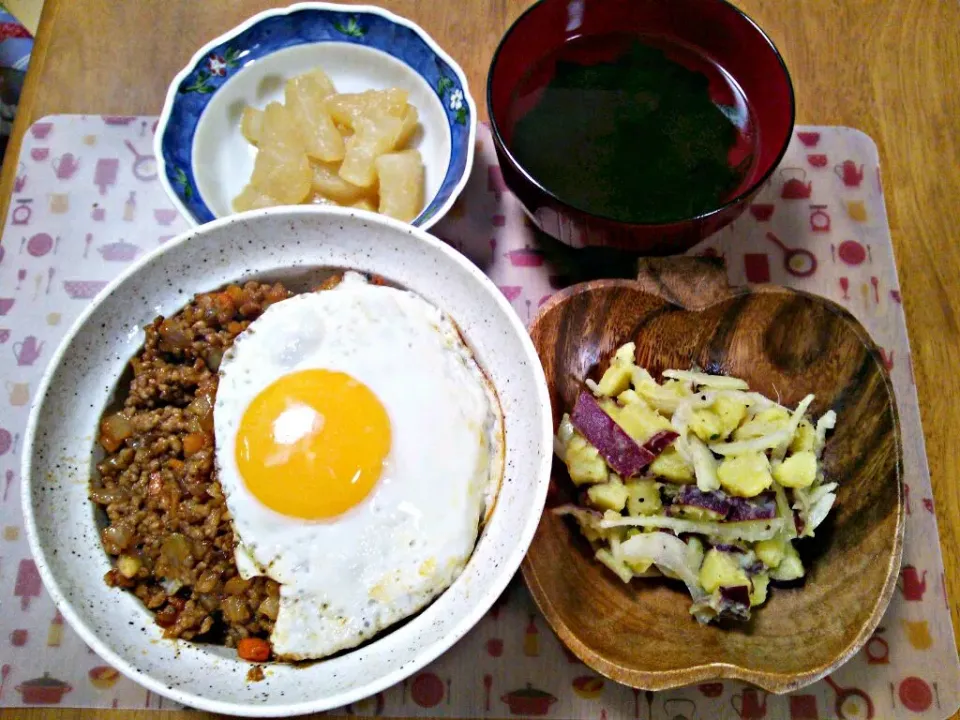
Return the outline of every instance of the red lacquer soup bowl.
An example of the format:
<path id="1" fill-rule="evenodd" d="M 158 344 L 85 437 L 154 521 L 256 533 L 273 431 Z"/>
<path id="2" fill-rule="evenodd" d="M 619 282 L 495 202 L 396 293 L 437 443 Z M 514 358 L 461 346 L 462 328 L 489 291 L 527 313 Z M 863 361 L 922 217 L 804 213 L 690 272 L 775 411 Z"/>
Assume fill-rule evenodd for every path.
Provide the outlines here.
<path id="1" fill-rule="evenodd" d="M 680 253 L 737 218 L 783 158 L 793 131 L 795 108 L 792 84 L 786 67 L 774 44 L 753 21 L 726 0 L 541 0 L 521 15 L 504 36 L 494 56 L 488 76 L 487 100 L 496 150 L 506 185 L 519 198 L 529 216 L 542 231 L 573 247 L 599 246 L 614 247 L 651 255 Z M 585 66 L 613 60 L 601 57 L 609 37 L 625 37 L 662 50 L 669 61 L 704 75 L 710 100 L 719 108 L 735 103 L 743 110 L 744 123 L 728 155 L 730 166 L 737 164 L 736 184 L 697 212 L 651 220 L 592 210 L 582 201 L 571 200 L 551 191 L 551 178 L 538 176 L 519 162 L 515 138 L 517 125 L 556 75 L 557 59 L 565 60 L 593 41 L 593 49 L 573 61 Z M 673 175 L 672 183 L 680 193 L 695 191 L 699 176 L 693 171 L 689 177 Z M 568 147 L 556 147 L 557 156 L 572 163 L 564 172 L 579 172 L 577 154 Z M 650 138 L 638 137 L 628 151 L 642 162 L 646 151 L 658 149 L 645 144 Z M 584 170 L 583 182 L 592 182 Z"/>

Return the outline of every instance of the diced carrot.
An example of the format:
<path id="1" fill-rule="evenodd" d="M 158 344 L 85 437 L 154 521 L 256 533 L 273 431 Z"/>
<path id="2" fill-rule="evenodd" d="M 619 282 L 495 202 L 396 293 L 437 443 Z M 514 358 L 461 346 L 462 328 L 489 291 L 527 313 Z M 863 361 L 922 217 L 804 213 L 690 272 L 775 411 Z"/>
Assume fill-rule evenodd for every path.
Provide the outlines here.
<path id="1" fill-rule="evenodd" d="M 106 451 L 112 453 L 119 449 L 122 442 L 119 440 L 107 434 L 101 434 L 99 442 Z"/>
<path id="2" fill-rule="evenodd" d="M 247 637 L 240 640 L 237 646 L 238 656 L 242 659 L 254 662 L 264 662 L 269 658 L 271 651 L 270 643 L 265 640 L 258 638 Z"/>
<path id="3" fill-rule="evenodd" d="M 240 306 L 249 300 L 249 298 L 245 292 L 237 285 L 229 285 L 224 292 L 230 297 L 235 306 Z"/>
<path id="4" fill-rule="evenodd" d="M 323 281 L 317 287 L 313 289 L 314 292 L 318 292 L 332 289 L 338 285 L 342 280 L 342 274 L 335 274 L 328 277 Z"/>
<path id="5" fill-rule="evenodd" d="M 224 316 L 232 316 L 236 311 L 237 306 L 231 296 L 228 292 L 214 294 L 214 303 L 218 310 L 223 313 Z"/>
<path id="6" fill-rule="evenodd" d="M 288 294 L 287 290 L 280 284 L 276 283 L 267 291 L 265 299 L 269 303 L 275 303 L 287 298 Z"/>
<path id="7" fill-rule="evenodd" d="M 241 333 L 245 329 L 242 323 L 235 321 L 231 321 L 226 327 L 227 331 L 232 334 L 237 335 Z"/>
<path id="8" fill-rule="evenodd" d="M 175 624 L 180 612 L 173 604 L 168 604 L 159 611 L 155 616 L 155 621 L 157 625 L 163 628 L 169 628 Z"/>
<path id="9" fill-rule="evenodd" d="M 183 439 L 183 450 L 186 457 L 192 456 L 203 448 L 206 442 L 206 436 L 200 432 L 186 434 Z"/>

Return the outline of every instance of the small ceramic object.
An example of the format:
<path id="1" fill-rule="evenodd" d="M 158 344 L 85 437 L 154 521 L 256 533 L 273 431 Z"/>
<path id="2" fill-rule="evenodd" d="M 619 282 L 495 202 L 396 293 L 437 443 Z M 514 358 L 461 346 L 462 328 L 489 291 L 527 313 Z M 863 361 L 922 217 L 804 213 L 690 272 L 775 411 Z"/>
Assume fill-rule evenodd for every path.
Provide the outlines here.
<path id="1" fill-rule="evenodd" d="M 527 330 L 495 285 L 469 260 L 420 229 L 380 216 L 341 208 L 293 207 L 258 211 L 217 220 L 179 236 L 139 260 L 100 294 L 71 328 L 43 376 L 27 429 L 22 469 L 25 527 L 40 576 L 64 618 L 105 662 L 155 692 L 187 705 L 229 715 L 288 717 L 348 705 L 402 681 L 445 651 L 485 615 L 516 572 L 540 519 L 549 481 L 552 443 L 547 386 Z M 281 280 L 296 291 L 312 288 L 333 268 L 349 268 L 382 276 L 442 308 L 455 321 L 498 394 L 505 422 L 505 471 L 496 506 L 462 575 L 423 612 L 357 649 L 302 666 L 270 663 L 261 682 L 245 681 L 250 665 L 229 648 L 165 640 L 150 614 L 132 593 L 108 587 L 102 579 L 111 566 L 101 544 L 97 515 L 88 499 L 89 478 L 100 455 L 93 448 L 99 419 L 129 361 L 143 344 L 142 328 L 160 314 L 173 314 L 195 295 L 242 279 Z"/>
<path id="2" fill-rule="evenodd" d="M 803 587 L 772 588 L 767 602 L 754 610 L 749 624 L 699 625 L 689 613 L 690 599 L 684 587 L 665 580 L 635 579 L 626 585 L 593 558 L 592 549 L 570 520 L 545 511 L 522 570 L 534 599 L 563 642 L 591 668 L 619 682 L 651 691 L 724 679 L 739 679 L 776 693 L 791 692 L 832 672 L 865 644 L 879 622 L 895 588 L 901 559 L 904 524 L 902 451 L 895 398 L 878 349 L 865 330 L 844 308 L 822 298 L 783 288 L 729 289 L 723 267 L 705 259 L 646 260 L 637 280 L 599 280 L 565 289 L 548 301 L 530 329 L 547 376 L 555 426 L 563 412 L 572 408 L 583 377 L 599 378 L 614 351 L 628 340 L 637 343 L 637 362 L 656 376 L 665 369 L 698 366 L 745 379 L 752 389 L 794 407 L 808 392 L 817 395 L 811 411 L 816 417 L 832 407 L 838 414 L 836 430 L 828 440 L 823 458 L 826 476 L 839 482 L 838 501 L 826 523 L 800 548 L 808 573 Z M 572 498 L 573 488 L 562 462 L 554 462 L 555 495 L 548 504 L 560 504 Z"/>
<path id="3" fill-rule="evenodd" d="M 256 150 L 240 133 L 240 117 L 246 104 L 261 108 L 271 101 L 283 101 L 284 80 L 319 67 L 330 76 L 340 93 L 397 87 L 409 90 L 409 101 L 418 109 L 420 127 L 411 144 L 419 150 L 425 164 L 425 207 L 412 224 L 426 229 L 434 224 L 450 209 L 469 177 L 473 161 L 477 113 L 462 69 L 420 27 L 405 19 L 373 6 L 306 2 L 261 13 L 203 46 L 170 84 L 155 136 L 155 151 L 160 179 L 177 210 L 196 225 L 233 213 L 232 203 L 251 177 Z"/>

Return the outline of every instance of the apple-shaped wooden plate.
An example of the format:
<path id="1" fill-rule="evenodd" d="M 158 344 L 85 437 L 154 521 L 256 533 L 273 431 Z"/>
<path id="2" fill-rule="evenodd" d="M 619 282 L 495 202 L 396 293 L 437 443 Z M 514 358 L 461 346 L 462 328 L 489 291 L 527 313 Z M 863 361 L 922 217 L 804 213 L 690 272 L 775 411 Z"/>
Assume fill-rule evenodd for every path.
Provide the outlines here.
<path id="1" fill-rule="evenodd" d="M 705 259 L 642 260 L 638 280 L 596 280 L 562 290 L 544 306 L 530 330 L 549 383 L 555 428 L 563 412 L 571 410 L 584 378 L 599 378 L 616 348 L 631 340 L 637 344 L 637 362 L 657 376 L 663 369 L 698 367 L 744 378 L 752 388 L 793 408 L 808 392 L 817 395 L 811 410 L 817 417 L 832 407 L 838 414 L 836 429 L 826 444 L 823 461 L 827 478 L 839 483 L 838 500 L 829 518 L 800 549 L 808 575 L 801 587 L 771 588 L 768 601 L 744 624 L 699 625 L 689 613 L 690 600 L 682 584 L 666 580 L 635 579 L 626 585 L 593 558 L 592 551 L 571 520 L 545 511 L 522 569 L 536 603 L 560 638 L 581 660 L 601 674 L 635 688 L 658 690 L 723 678 L 743 680 L 775 693 L 791 692 L 826 675 L 851 657 L 870 638 L 891 598 L 900 567 L 904 522 L 901 440 L 894 393 L 877 348 L 864 328 L 845 309 L 825 299 L 785 288 L 729 288 L 721 265 Z M 572 485 L 561 461 L 555 459 L 553 496 L 547 507 L 572 498 Z"/>

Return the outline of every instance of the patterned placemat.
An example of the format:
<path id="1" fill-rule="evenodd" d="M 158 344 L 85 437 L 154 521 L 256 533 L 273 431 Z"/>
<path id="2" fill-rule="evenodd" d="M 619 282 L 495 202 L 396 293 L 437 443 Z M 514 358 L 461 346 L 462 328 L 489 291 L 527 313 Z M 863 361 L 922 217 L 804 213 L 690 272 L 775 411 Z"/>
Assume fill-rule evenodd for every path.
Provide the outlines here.
<path id="1" fill-rule="evenodd" d="M 433 665 L 402 684 L 346 709 L 357 715 L 461 717 L 530 717 L 664 720 L 917 718 L 944 719 L 960 704 L 960 671 L 951 623 L 901 299 L 883 201 L 876 148 L 868 136 L 844 127 L 799 127 L 782 166 L 741 220 L 697 247 L 693 253 L 723 255 L 732 284 L 772 282 L 811 291 L 842 303 L 862 321 L 882 348 L 896 388 L 902 426 L 908 494 L 907 533 L 900 586 L 881 625 L 862 652 L 831 677 L 789 697 L 775 697 L 737 683 L 715 683 L 663 693 L 637 692 L 600 678 L 566 652 L 535 609 L 519 579 L 472 632 Z M 174 705 L 121 677 L 88 649 L 64 623 L 44 591 L 21 530 L 18 475 L 23 433 L 33 392 L 46 362 L 68 326 L 93 296 L 128 263 L 187 228 L 160 188 L 151 151 L 154 117 L 53 116 L 34 124 L 25 138 L 0 256 L 0 588 L 0 706 L 51 704 L 80 707 L 160 708 Z M 589 276 L 632 275 L 634 262 L 618 253 L 578 253 L 534 235 L 515 199 L 504 188 L 487 128 L 480 128 L 474 173 L 463 198 L 435 232 L 484 268 L 526 321 L 557 288 Z"/>

